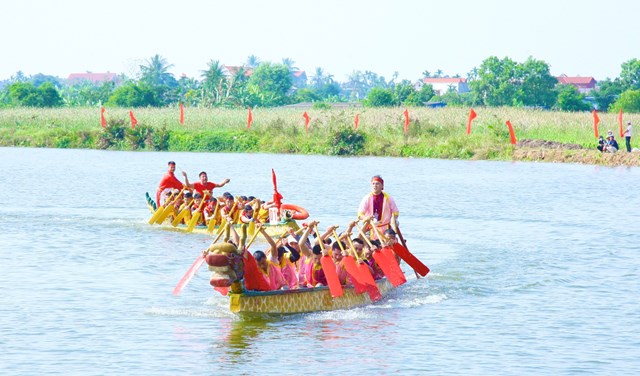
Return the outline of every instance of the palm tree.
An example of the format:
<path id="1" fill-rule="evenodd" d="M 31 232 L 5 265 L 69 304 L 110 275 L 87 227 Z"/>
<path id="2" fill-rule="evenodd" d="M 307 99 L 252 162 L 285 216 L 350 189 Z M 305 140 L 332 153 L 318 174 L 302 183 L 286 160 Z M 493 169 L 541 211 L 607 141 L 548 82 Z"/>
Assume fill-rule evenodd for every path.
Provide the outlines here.
<path id="1" fill-rule="evenodd" d="M 295 62 L 293 59 L 289 58 L 283 58 L 282 60 L 282 64 L 286 65 L 288 68 L 290 72 L 298 71 L 300 69 L 297 67 L 295 67 Z"/>
<path id="2" fill-rule="evenodd" d="M 168 63 L 166 59 L 157 54 L 146 61 L 146 65 L 141 65 L 139 66 L 141 73 L 140 80 L 152 86 L 158 86 L 165 85 L 173 88 L 177 82 L 172 74 L 167 71 L 174 66 Z"/>
<path id="3" fill-rule="evenodd" d="M 201 76 L 203 79 L 203 94 L 211 99 L 213 104 L 219 104 L 221 101 L 224 94 L 224 87 L 226 83 L 226 77 L 223 71 L 223 67 L 218 60 L 211 60 L 207 65 L 207 69 L 203 71 Z"/>
<path id="4" fill-rule="evenodd" d="M 246 66 L 253 69 L 257 67 L 261 62 L 259 58 L 258 57 L 254 55 L 250 55 L 247 59 Z"/>

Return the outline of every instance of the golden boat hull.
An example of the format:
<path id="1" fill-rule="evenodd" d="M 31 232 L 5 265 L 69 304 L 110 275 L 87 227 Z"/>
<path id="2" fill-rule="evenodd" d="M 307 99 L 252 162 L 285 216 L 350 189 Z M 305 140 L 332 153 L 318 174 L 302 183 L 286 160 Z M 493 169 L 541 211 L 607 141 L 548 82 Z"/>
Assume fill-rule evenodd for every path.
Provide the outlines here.
<path id="1" fill-rule="evenodd" d="M 333 299 L 327 287 L 309 288 L 289 290 L 283 290 L 264 292 L 255 291 L 240 293 L 229 292 L 231 312 L 241 314 L 288 314 L 348 309 L 373 303 L 367 293 L 357 294 L 352 286 L 343 286 L 344 295 Z M 387 278 L 376 281 L 382 297 L 386 295 L 394 288 Z"/>

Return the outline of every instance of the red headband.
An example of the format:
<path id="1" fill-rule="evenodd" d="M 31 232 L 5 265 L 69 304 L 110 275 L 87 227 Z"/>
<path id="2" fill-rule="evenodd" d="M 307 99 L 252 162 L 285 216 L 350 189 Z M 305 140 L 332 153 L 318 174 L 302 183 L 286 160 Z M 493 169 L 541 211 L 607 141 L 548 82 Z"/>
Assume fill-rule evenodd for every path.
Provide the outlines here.
<path id="1" fill-rule="evenodd" d="M 382 178 L 378 176 L 374 176 L 371 180 L 373 183 L 373 181 L 377 181 L 381 183 L 383 186 L 384 184 L 384 182 Z"/>

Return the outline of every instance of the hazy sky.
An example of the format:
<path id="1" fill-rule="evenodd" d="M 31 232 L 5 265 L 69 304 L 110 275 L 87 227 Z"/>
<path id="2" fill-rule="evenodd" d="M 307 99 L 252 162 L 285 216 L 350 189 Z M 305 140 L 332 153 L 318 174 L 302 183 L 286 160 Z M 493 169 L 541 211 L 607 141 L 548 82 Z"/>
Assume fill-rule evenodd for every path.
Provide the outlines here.
<path id="1" fill-rule="evenodd" d="M 593 76 L 598 79 L 619 77 L 621 64 L 632 58 L 640 58 L 640 1 L 622 0 L 599 1 L 591 0 L 487 0 L 481 1 L 325 0 L 321 1 L 259 0 L 229 1 L 199 0 L 165 1 L 16 0 L 2 2 L 0 21 L 1 46 L 0 79 L 7 79 L 20 70 L 27 75 L 42 73 L 66 78 L 72 72 L 112 72 L 136 75 L 138 66 L 157 53 L 173 65 L 171 73 L 199 78 L 210 60 L 217 60 L 226 65 L 242 65 L 250 55 L 256 55 L 262 61 L 281 62 L 283 58 L 290 58 L 311 77 L 318 66 L 341 82 L 354 70 L 370 70 L 389 79 L 397 71 L 401 79 L 417 80 L 425 70 L 433 72 L 440 68 L 445 74 L 464 76 L 489 56 L 507 57 L 522 63 L 529 56 L 549 63 L 552 74 Z"/>

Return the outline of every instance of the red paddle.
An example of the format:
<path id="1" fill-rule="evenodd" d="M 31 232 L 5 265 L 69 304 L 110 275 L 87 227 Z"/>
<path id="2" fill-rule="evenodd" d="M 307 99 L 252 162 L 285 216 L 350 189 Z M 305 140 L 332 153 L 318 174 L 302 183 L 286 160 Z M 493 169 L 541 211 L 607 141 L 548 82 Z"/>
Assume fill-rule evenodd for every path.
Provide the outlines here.
<path id="1" fill-rule="evenodd" d="M 356 266 L 358 270 L 363 284 L 365 285 L 370 298 L 374 302 L 381 299 L 382 296 L 368 266 L 360 259 L 356 250 L 350 238 L 347 237 L 350 247 L 351 251 L 355 256 L 359 260 Z M 356 290 L 357 293 L 357 287 Z"/>
<path id="2" fill-rule="evenodd" d="M 395 256 L 391 257 L 387 257 L 385 254 L 380 251 L 373 251 L 373 257 L 375 261 L 380 267 L 385 275 L 387 277 L 394 287 L 396 287 L 406 282 L 406 279 L 402 271 L 396 261 Z M 362 237 L 367 243 L 369 247 L 373 248 L 373 246 L 369 240 L 360 227 L 356 225 Z"/>
<path id="3" fill-rule="evenodd" d="M 410 266 L 419 274 L 424 277 L 429 273 L 430 269 L 418 259 L 407 249 L 405 240 L 396 221 L 396 230 L 402 244 L 396 243 L 393 245 L 393 249 L 396 254 Z"/>
<path id="4" fill-rule="evenodd" d="M 337 274 L 335 265 L 331 257 L 327 255 L 321 257 L 321 265 L 332 297 L 338 297 L 343 295 L 343 290 L 339 278 Z M 322 240 L 319 235 L 320 234 L 316 225 L 316 232 L 318 235 L 318 239 L 321 250 L 324 250 L 324 244 L 322 244 Z"/>
<path id="5" fill-rule="evenodd" d="M 197 272 L 204 262 L 205 261 L 205 257 L 203 253 L 201 253 L 178 283 L 171 294 L 175 295 L 179 295 L 180 293 L 186 286 Z M 217 242 L 221 236 L 224 231 L 224 228 L 221 228 L 217 236 L 212 243 L 213 244 Z"/>

